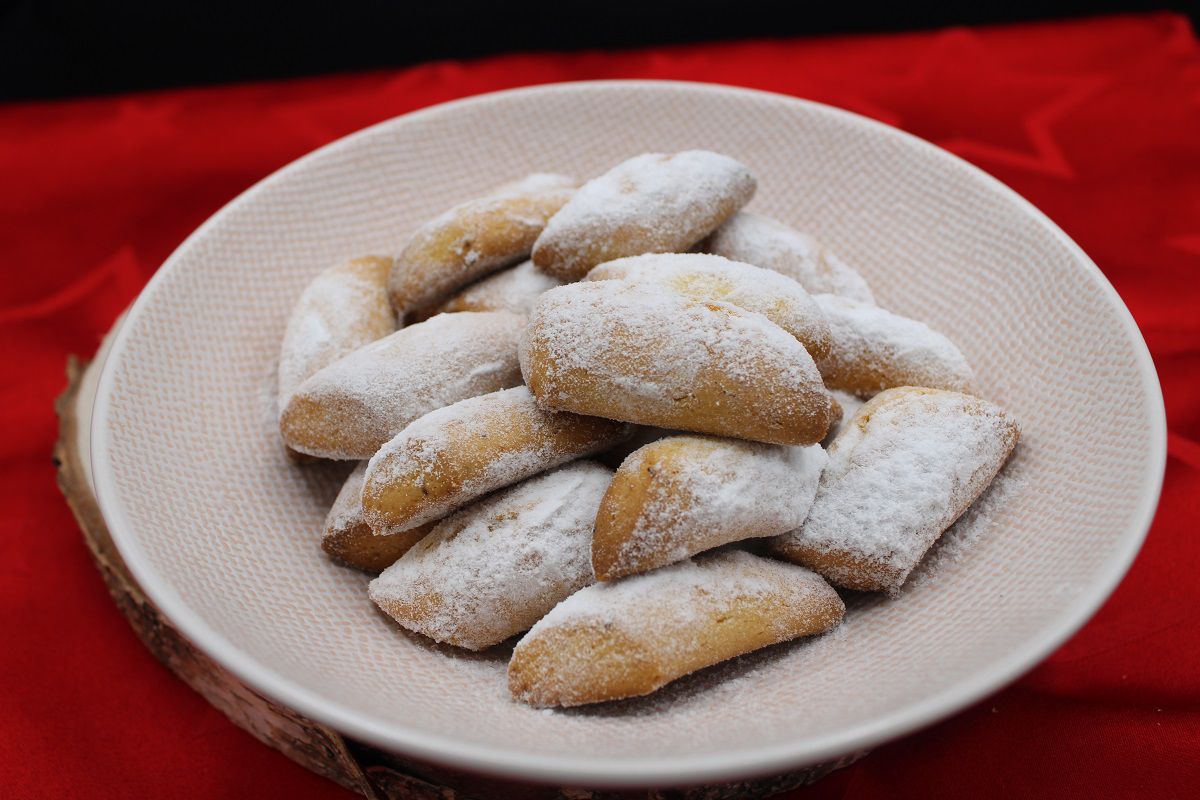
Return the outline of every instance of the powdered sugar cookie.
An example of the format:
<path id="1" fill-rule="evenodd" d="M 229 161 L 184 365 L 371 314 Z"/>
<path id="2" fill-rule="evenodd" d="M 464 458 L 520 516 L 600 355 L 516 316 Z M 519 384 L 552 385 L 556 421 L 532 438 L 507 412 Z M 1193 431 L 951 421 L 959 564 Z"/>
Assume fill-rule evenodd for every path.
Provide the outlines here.
<path id="1" fill-rule="evenodd" d="M 837 585 L 860 590 L 896 590 L 946 528 L 956 520 L 989 484 L 1015 445 L 1020 432 L 1010 414 L 994 404 L 969 395 L 933 389 L 905 387 L 883 391 L 860 409 L 829 448 L 829 460 L 808 518 L 800 529 L 771 541 L 774 553 L 817 571 Z"/>
<path id="2" fill-rule="evenodd" d="M 386 282 L 392 258 L 369 256 L 346 261 L 325 269 L 304 290 L 293 309 L 281 345 L 278 379 L 278 405 L 281 412 L 291 395 L 302 382 L 319 370 L 364 345 L 396 331 L 397 321 L 387 297 Z"/>
<path id="3" fill-rule="evenodd" d="M 818 360 L 818 366 L 827 387 L 869 397 L 885 389 L 900 386 L 918 386 L 959 391 L 968 391 L 973 380 L 973 373 L 961 351 L 946 337 L 923 323 L 884 310 L 876 306 L 829 294 L 815 295 L 816 302 L 824 312 L 831 329 L 832 345 L 826 356 Z"/>
<path id="4" fill-rule="evenodd" d="M 594 515 L 611 473 L 594 462 L 577 462 L 517 484 L 459 511 L 436 525 L 432 533 L 369 585 L 370 599 L 403 626 L 441 642 L 473 650 L 485 649 L 527 629 L 564 598 L 593 581 L 589 548 Z"/>
<path id="5" fill-rule="evenodd" d="M 674 154 L 645 154 L 630 159 L 583 185 L 550 221 L 533 246 L 533 261 L 541 270 L 563 281 L 579 280 L 595 265 L 618 258 L 654 252 L 682 252 L 693 246 L 750 200 L 757 186 L 747 167 L 732 158 L 707 151 L 692 150 Z"/>
<path id="6" fill-rule="evenodd" d="M 528 632 L 516 646 L 508 668 L 509 689 L 516 699 L 535 706 L 573 706 L 647 694 L 688 673 L 778 642 L 828 631 L 841 623 L 845 608 L 839 596 L 819 575 L 801 568 L 735 550 L 706 555 L 622 580 L 585 587 L 558 605 Z"/>
<path id="7" fill-rule="evenodd" d="M 466 312 L 440 315 L 422 323 L 405 328 L 357 350 L 313 375 L 293 393 L 280 419 L 281 434 L 285 443 L 297 451 L 320 457 L 338 459 L 367 459 L 415 419 L 433 410 L 465 398 L 517 385 L 521 382 L 515 349 L 526 318 L 506 312 Z"/>
<path id="8" fill-rule="evenodd" d="M 433 313 L 468 311 L 504 310 L 522 314 L 528 314 L 539 296 L 550 289 L 559 286 L 561 282 L 537 269 L 530 260 L 516 266 L 491 275 L 467 287 L 436 309 Z"/>
<path id="9" fill-rule="evenodd" d="M 395 562 L 417 542 L 433 529 L 433 522 L 394 534 L 376 535 L 362 516 L 361 495 L 367 463 L 362 461 L 347 479 L 327 516 L 321 546 L 329 556 L 340 563 L 371 573 L 379 573 Z"/>
<path id="10" fill-rule="evenodd" d="M 840 412 L 831 424 L 828 432 L 821 445 L 828 447 L 843 428 L 854 416 L 866 401 L 856 395 L 840 390 L 831 390 L 830 393 L 838 407 Z"/>
<path id="11" fill-rule="evenodd" d="M 529 189 L 528 182 L 519 182 L 507 190 L 458 205 L 418 229 L 395 261 L 388 282 L 388 289 L 393 305 L 401 313 L 432 304 L 473 280 L 528 257 L 533 244 L 549 218 L 565 204 L 574 190 L 560 187 Z"/>
<path id="12" fill-rule="evenodd" d="M 651 286 L 613 280 L 563 285 L 544 294 L 537 303 L 521 342 L 520 358 L 525 381 L 543 407 L 657 426 L 785 444 L 812 444 L 823 438 L 834 408 L 807 351 L 795 338 L 762 316 L 721 302 L 700 302 Z"/>
<path id="13" fill-rule="evenodd" d="M 699 254 L 650 254 L 615 260 L 599 265 L 588 273 L 587 280 L 622 280 L 651 283 L 665 287 L 698 301 L 722 301 L 765 316 L 797 338 L 815 359 L 821 358 L 830 348 L 830 330 L 824 314 L 800 284 L 779 273 L 713 255 Z"/>
<path id="14" fill-rule="evenodd" d="M 424 415 L 379 449 L 370 462 L 362 495 L 365 516 L 374 529 L 381 532 L 400 530 L 440 518 L 485 494 L 572 460 L 601 451 L 630 434 L 632 426 L 606 419 L 540 409 L 527 387 L 521 386 L 463 400 Z"/>
<path id="15" fill-rule="evenodd" d="M 599 509 L 592 545 L 592 562 L 597 578 L 605 581 L 663 566 L 727 543 L 750 538 L 776 536 L 799 527 L 811 506 L 827 456 L 820 446 L 792 447 L 702 436 L 673 436 L 651 443 L 630 455 L 616 472 Z"/>
<path id="16" fill-rule="evenodd" d="M 700 250 L 776 271 L 794 279 L 812 293 L 831 293 L 873 304 L 874 299 L 866 282 L 858 272 L 844 263 L 813 237 L 801 233 L 774 219 L 747 212 L 739 212 L 720 227 L 700 246 Z"/>

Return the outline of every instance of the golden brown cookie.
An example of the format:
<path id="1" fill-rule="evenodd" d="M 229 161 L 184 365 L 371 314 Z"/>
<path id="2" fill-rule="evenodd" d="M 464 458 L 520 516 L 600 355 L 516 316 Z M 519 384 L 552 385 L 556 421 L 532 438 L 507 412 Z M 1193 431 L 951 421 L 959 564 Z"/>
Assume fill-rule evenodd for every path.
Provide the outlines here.
<path id="1" fill-rule="evenodd" d="M 807 351 L 795 338 L 764 317 L 722 302 L 698 302 L 658 287 L 614 281 L 568 284 L 541 295 L 520 344 L 521 365 L 526 382 L 542 407 L 663 427 L 784 444 L 812 444 L 822 439 L 829 425 L 834 406 Z"/>
<path id="2" fill-rule="evenodd" d="M 291 395 L 302 382 L 319 370 L 364 345 L 393 333 L 398 325 L 387 296 L 386 281 L 392 262 L 391 258 L 367 256 L 349 260 L 325 269 L 305 289 L 292 310 L 281 346 L 278 381 L 279 410 L 283 409 Z"/>
<path id="3" fill-rule="evenodd" d="M 975 378 L 964 355 L 948 338 L 921 322 L 897 315 L 873 305 L 829 294 L 814 296 L 829 322 L 833 344 L 825 356 L 816 361 L 827 388 L 846 391 L 862 397 L 870 397 L 885 389 L 901 386 L 918 386 L 967 392 Z"/>
<path id="4" fill-rule="evenodd" d="M 686 254 L 650 254 L 614 260 L 597 266 L 588 273 L 586 280 L 622 280 L 660 285 L 695 300 L 726 302 L 748 311 L 762 314 L 797 338 L 816 360 L 828 353 L 830 345 L 830 330 L 824 314 L 804 288 L 794 280 L 775 272 L 713 255 L 690 253 Z"/>
<path id="5" fill-rule="evenodd" d="M 366 572 L 378 574 L 396 561 L 434 527 L 435 521 L 391 535 L 376 535 L 362 517 L 361 494 L 367 463 L 363 462 L 349 475 L 327 517 L 322 540 L 322 548 L 335 561 Z"/>
<path id="6" fill-rule="evenodd" d="M 559 604 L 530 630 L 516 646 L 508 668 L 509 688 L 515 699 L 536 706 L 573 706 L 647 694 L 688 673 L 775 643 L 828 631 L 841 623 L 845 608 L 839 596 L 819 575 L 801 568 L 734 550 L 709 554 L 636 576 L 586 587 Z"/>
<path id="7" fill-rule="evenodd" d="M 1019 431 L 1014 419 L 997 405 L 970 395 L 934 389 L 903 387 L 881 392 L 859 410 L 829 447 L 829 460 L 807 520 L 798 530 L 771 541 L 774 553 L 817 571 L 839 586 L 866 591 L 896 591 L 945 529 L 959 517 L 990 483 L 1018 441 Z"/>
<path id="8" fill-rule="evenodd" d="M 438 641 L 473 650 L 487 648 L 529 628 L 560 601 L 593 581 L 589 549 L 593 519 L 611 472 L 593 462 L 579 461 L 511 486 L 459 511 L 436 525 L 432 533 L 369 585 L 370 598 L 401 625 Z"/>
<path id="9" fill-rule="evenodd" d="M 389 296 L 399 314 L 438 302 L 451 293 L 474 280 L 528 257 L 534 242 L 550 217 L 567 202 L 574 190 L 555 186 L 530 189 L 527 183 L 520 182 L 505 190 L 458 205 L 419 228 L 396 259 L 388 281 Z"/>
<path id="10" fill-rule="evenodd" d="M 533 261 L 540 269 L 562 281 L 577 281 L 596 265 L 614 259 L 646 253 L 683 252 L 702 239 L 750 200 L 757 184 L 747 167 L 732 158 L 707 151 L 692 150 L 673 154 L 646 154 L 631 158 L 582 186 L 550 221 L 533 246 Z"/>
<path id="11" fill-rule="evenodd" d="M 866 282 L 860 274 L 835 256 L 829 249 L 812 237 L 801 233 L 774 219 L 743 211 L 730 218 L 699 246 L 699 250 L 776 271 L 794 279 L 812 293 L 830 293 L 870 303 L 875 301 Z"/>
<path id="12" fill-rule="evenodd" d="M 362 495 L 365 518 L 377 532 L 397 531 L 440 518 L 483 495 L 572 460 L 604 450 L 631 434 L 632 426 L 606 419 L 540 409 L 527 388 L 521 386 L 463 400 L 420 417 L 384 446 L 370 460 Z"/>
<path id="13" fill-rule="evenodd" d="M 811 506 L 827 456 L 818 444 L 802 447 L 774 445 L 704 436 L 682 435 L 660 439 L 631 454 L 616 472 L 598 511 L 592 546 L 592 564 L 598 580 L 606 581 L 656 568 L 731 542 L 751 538 L 776 536 L 799 527 Z"/>
<path id="14" fill-rule="evenodd" d="M 367 459 L 415 419 L 433 410 L 465 398 L 517 385 L 521 382 L 516 353 L 517 342 L 526 318 L 506 312 L 464 312 L 442 315 L 404 329 L 357 350 L 311 376 L 293 394 L 281 417 L 280 428 L 285 445 L 308 455 L 337 459 Z"/>

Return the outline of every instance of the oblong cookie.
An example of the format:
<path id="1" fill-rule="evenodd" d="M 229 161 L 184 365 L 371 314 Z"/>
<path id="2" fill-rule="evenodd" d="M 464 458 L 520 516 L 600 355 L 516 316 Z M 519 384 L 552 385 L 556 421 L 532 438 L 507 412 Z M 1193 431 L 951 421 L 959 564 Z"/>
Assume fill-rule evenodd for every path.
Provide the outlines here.
<path id="1" fill-rule="evenodd" d="M 732 158 L 708 151 L 692 150 L 669 155 L 653 153 L 634 157 L 583 185 L 549 222 L 533 246 L 533 261 L 541 270 L 563 281 L 579 280 L 595 265 L 618 258 L 653 252 L 684 252 L 751 200 L 757 183 L 747 167 Z"/>
<path id="2" fill-rule="evenodd" d="M 395 261 L 388 280 L 389 295 L 397 311 L 402 313 L 439 301 L 450 293 L 478 278 L 528 257 L 534 242 L 548 221 L 567 201 L 574 190 L 567 188 L 528 189 L 519 182 L 509 189 L 458 205 L 418 228 Z"/>
<path id="3" fill-rule="evenodd" d="M 308 378 L 293 394 L 280 418 L 282 440 L 292 449 L 314 456 L 336 459 L 367 459 L 414 420 L 433 410 L 465 398 L 520 384 L 521 380 L 515 349 L 526 318 L 506 312 L 464 312 L 441 315 L 401 330 L 357 350 Z"/>
<path id="4" fill-rule="evenodd" d="M 650 254 L 614 260 L 597 266 L 588 273 L 586 280 L 622 280 L 653 283 L 668 288 L 694 300 L 726 302 L 746 310 L 762 314 L 797 338 L 816 360 L 824 356 L 830 347 L 830 329 L 822 311 L 799 283 L 774 271 L 712 255 L 692 253 Z"/>
<path id="5" fill-rule="evenodd" d="M 528 632 L 515 647 L 508 669 L 509 688 L 515 699 L 536 706 L 572 706 L 643 695 L 693 671 L 778 642 L 828 631 L 840 623 L 846 610 L 840 597 L 820 576 L 805 569 L 734 550 L 713 553 L 619 581 L 585 587 L 558 605 Z"/>
<path id="6" fill-rule="evenodd" d="M 829 294 L 813 296 L 828 320 L 832 336 L 831 349 L 816 362 L 827 387 L 869 397 L 885 389 L 902 386 L 917 386 L 967 392 L 975 378 L 964 355 L 947 337 L 921 322 L 892 313 L 873 305 Z"/>
<path id="7" fill-rule="evenodd" d="M 774 553 L 817 571 L 837 585 L 865 591 L 896 591 L 945 529 L 957 519 L 990 483 L 1018 441 L 1019 429 L 1012 417 L 997 405 L 970 395 L 934 389 L 903 387 L 881 392 L 859 410 L 829 447 L 829 460 L 808 518 L 800 528 L 770 542 Z"/>
<path id="8" fill-rule="evenodd" d="M 540 294 L 562 284 L 558 280 L 537 269 L 532 262 L 527 260 L 516 266 L 496 273 L 471 284 L 437 308 L 433 313 L 470 311 L 506 310 L 514 313 L 529 314 Z"/>
<path id="9" fill-rule="evenodd" d="M 525 385 L 463 400 L 420 417 L 384 446 L 371 458 L 361 496 L 366 520 L 379 532 L 400 530 L 440 518 L 487 493 L 575 459 L 604 450 L 630 434 L 633 426 L 606 419 L 541 409 Z"/>
<path id="10" fill-rule="evenodd" d="M 855 270 L 839 259 L 815 238 L 801 233 L 774 219 L 743 211 L 733 216 L 700 245 L 700 250 L 776 271 L 794 279 L 812 293 L 829 293 L 848 297 L 873 304 L 874 298 L 864 278 Z"/>
<path id="11" fill-rule="evenodd" d="M 606 581 L 656 568 L 736 540 L 779 535 L 799 527 L 809 512 L 827 456 L 820 446 L 792 447 L 702 436 L 671 436 L 647 445 L 630 455 L 616 472 L 598 511 L 592 546 L 592 564 L 598 580 Z"/>
<path id="12" fill-rule="evenodd" d="M 364 461 L 358 465 L 345 482 L 327 516 L 322 537 L 321 547 L 334 561 L 371 573 L 380 573 L 394 562 L 435 527 L 433 522 L 400 532 L 386 535 L 376 535 L 362 515 L 361 494 L 367 463 Z"/>
<path id="13" fill-rule="evenodd" d="M 764 317 L 725 303 L 701 303 L 656 287 L 615 281 L 568 284 L 541 295 L 522 339 L 520 354 L 524 379 L 543 407 L 663 427 L 785 444 L 812 444 L 823 438 L 832 417 L 833 404 L 807 351 L 795 338 Z"/>
<path id="14" fill-rule="evenodd" d="M 386 284 L 392 261 L 390 257 L 367 256 L 348 260 L 325 269 L 305 288 L 292 310 L 281 345 L 278 375 L 278 407 L 281 412 L 294 391 L 302 382 L 321 369 L 362 346 L 393 333 L 398 325 L 387 295 Z"/>
<path id="15" fill-rule="evenodd" d="M 438 641 L 473 650 L 487 648 L 529 628 L 560 601 L 593 581 L 589 545 L 596 508 L 612 473 L 594 462 L 576 462 L 502 490 L 438 523 L 432 532 L 369 585 L 370 599 L 403 626 Z"/>

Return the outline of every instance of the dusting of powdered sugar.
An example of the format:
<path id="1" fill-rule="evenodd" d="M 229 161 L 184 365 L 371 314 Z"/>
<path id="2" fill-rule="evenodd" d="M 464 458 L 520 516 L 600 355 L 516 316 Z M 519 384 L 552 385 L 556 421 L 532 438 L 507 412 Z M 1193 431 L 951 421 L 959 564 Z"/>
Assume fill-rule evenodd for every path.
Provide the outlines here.
<path id="1" fill-rule="evenodd" d="M 286 442 L 296 450 L 321 457 L 343 459 L 370 458 L 378 448 L 422 415 L 459 400 L 521 384 L 516 348 L 526 318 L 507 312 L 463 312 L 439 315 L 399 331 L 359 349 L 313 375 L 299 387 L 285 413 L 282 427 Z M 318 440 L 326 443 L 319 448 L 305 442 Z"/>
<path id="2" fill-rule="evenodd" d="M 722 550 L 613 582 L 593 584 L 574 593 L 537 622 L 516 646 L 509 669 L 510 685 L 520 700 L 536 705 L 570 705 L 588 701 L 589 684 L 594 681 L 629 686 L 619 675 L 626 669 L 639 676 L 636 682 L 655 681 L 642 689 L 646 692 L 701 667 L 739 655 L 746 645 L 713 646 L 722 639 L 717 629 L 730 617 L 745 607 L 769 606 L 775 609 L 768 631 L 759 632 L 760 647 L 838 624 L 844 607 L 836 593 L 820 576 L 802 567 L 761 558 L 739 550 Z M 542 639 L 550 645 L 554 667 L 524 672 L 525 651 Z M 596 648 L 602 647 L 604 675 L 596 675 Z M 536 682 L 514 681 L 514 674 L 529 674 Z"/>
<path id="3" fill-rule="evenodd" d="M 636 476 L 649 468 L 649 485 L 631 533 L 616 549 L 614 565 L 620 574 L 681 560 L 702 551 L 745 538 L 776 536 L 801 526 L 810 510 L 827 457 L 821 446 L 783 446 L 712 437 L 684 436 L 662 439 L 632 454 L 618 472 Z M 653 468 L 660 458 L 665 457 L 668 469 Z"/>
<path id="4" fill-rule="evenodd" d="M 835 294 L 870 303 L 875 301 L 866 282 L 858 272 L 840 260 L 815 238 L 801 233 L 774 219 L 747 212 L 740 212 L 720 227 L 700 246 L 700 250 L 776 271 L 793 278 L 810 292 Z"/>
<path id="5" fill-rule="evenodd" d="M 614 260 L 597 266 L 588 273 L 586 280 L 621 280 L 650 283 L 670 289 L 694 300 L 727 302 L 745 310 L 762 314 L 800 340 L 816 359 L 828 351 L 830 336 L 829 326 L 822 311 L 804 288 L 794 280 L 777 272 L 713 255 L 688 253 L 684 254 L 648 254 Z"/>
<path id="6" fill-rule="evenodd" d="M 550 221 L 534 246 L 534 261 L 542 268 L 562 279 L 578 279 L 599 262 L 649 252 L 681 252 L 687 250 L 752 198 L 757 184 L 747 167 L 730 157 L 707 151 L 691 150 L 671 155 L 654 153 L 633 157 L 585 184 Z"/>
<path id="7" fill-rule="evenodd" d="M 811 356 L 795 338 L 759 314 L 718 302 L 701 303 L 655 287 L 616 281 L 572 283 L 544 293 L 536 305 L 520 348 L 522 371 L 543 405 L 647 424 L 686 427 L 696 397 L 714 389 L 715 375 L 740 389 L 724 393 L 732 409 L 754 409 L 786 422 L 817 409 L 828 410 L 828 400 Z M 593 406 L 586 410 L 570 407 L 581 384 L 591 387 Z M 541 378 L 535 383 L 531 376 L 535 368 Z"/>
<path id="8" fill-rule="evenodd" d="M 802 528 L 785 536 L 782 545 L 785 551 L 789 540 L 817 552 L 850 554 L 856 561 L 881 565 L 897 577 L 892 588 L 900 585 L 934 542 L 990 482 L 1007 457 L 1017 438 L 1016 426 L 1009 415 L 993 403 L 953 392 L 904 388 L 882 393 L 861 408 L 830 447 L 829 459 L 810 513 Z"/>
<path id="9" fill-rule="evenodd" d="M 396 481 L 422 486 L 444 482 L 450 474 L 458 482 L 457 489 L 443 496 L 426 495 L 420 508 L 395 525 L 389 515 L 367 508 L 367 521 L 379 532 L 393 532 L 410 528 L 438 519 L 482 495 L 575 459 L 599 452 L 630 433 L 630 425 L 540 409 L 526 386 L 520 386 L 463 400 L 421 416 L 385 445 L 369 461 L 364 494 L 376 496 Z M 515 445 L 496 453 L 484 464 L 475 464 L 472 457 L 477 452 L 491 450 L 486 440 L 495 436 L 512 437 Z"/>
<path id="10" fill-rule="evenodd" d="M 576 462 L 512 486 L 450 516 L 369 585 L 371 599 L 404 626 L 438 641 L 472 649 L 489 647 L 527 629 L 563 599 L 594 580 L 590 563 L 590 541 L 594 517 L 612 473 L 594 462 Z"/>
<path id="11" fill-rule="evenodd" d="M 366 473 L 367 461 L 361 461 L 347 478 L 326 517 L 325 526 L 326 531 L 343 531 L 364 523 L 361 501 L 361 493 Z"/>
<path id="12" fill-rule="evenodd" d="M 282 341 L 278 372 L 278 410 L 282 411 L 291 395 L 302 382 L 319 370 L 360 347 L 396 331 L 396 320 L 386 293 L 386 278 L 392 259 L 367 257 L 338 264 L 323 271 L 304 289 L 292 312 Z"/>
<path id="13" fill-rule="evenodd" d="M 546 291 L 560 285 L 560 281 L 538 270 L 528 259 L 517 266 L 491 275 L 469 286 L 441 306 L 440 311 L 446 312 L 463 311 L 505 310 L 515 313 L 528 314 L 539 296 Z"/>
<path id="14" fill-rule="evenodd" d="M 963 353 L 945 336 L 919 321 L 900 316 L 873 305 L 830 294 L 819 294 L 814 297 L 829 322 L 832 342 L 828 354 L 817 362 L 828 388 L 845 390 L 868 397 L 884 389 L 900 386 L 918 386 L 967 392 L 974 379 L 973 373 Z"/>

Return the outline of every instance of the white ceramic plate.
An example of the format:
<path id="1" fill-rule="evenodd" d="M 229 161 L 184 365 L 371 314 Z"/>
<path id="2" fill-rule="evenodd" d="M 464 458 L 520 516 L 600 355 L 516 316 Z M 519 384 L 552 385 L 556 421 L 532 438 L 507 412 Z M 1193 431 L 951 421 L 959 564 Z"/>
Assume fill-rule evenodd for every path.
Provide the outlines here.
<path id="1" fill-rule="evenodd" d="M 189 638 L 232 672 L 274 699 L 360 740 L 421 758 L 514 777 L 579 785 L 675 784 L 732 779 L 797 767 L 860 749 L 945 716 L 1004 685 L 1038 662 L 1088 619 L 1125 573 L 1153 516 L 1165 463 L 1165 424 L 1160 389 L 1145 345 L 1125 306 L 1089 258 L 1040 212 L 989 176 L 923 141 L 855 115 L 787 97 L 724 87 L 665 82 L 604 82 L 540 87 L 472 98 L 397 118 L 331 144 L 269 177 L 216 214 L 174 253 L 132 307 L 100 379 L 93 426 L 93 464 L 100 504 L 120 552 L 149 596 Z M 845 624 L 833 635 L 777 647 L 698 674 L 644 700 L 563 712 L 539 712 L 510 701 L 504 681 L 505 654 L 457 654 L 405 634 L 368 604 L 364 576 L 330 564 L 318 549 L 319 529 L 345 468 L 292 466 L 283 456 L 273 425 L 274 364 L 287 313 L 307 280 L 344 255 L 396 251 L 412 228 L 445 208 L 533 170 L 592 176 L 633 154 L 695 147 L 722 151 L 745 161 L 761 179 L 752 207 L 818 235 L 865 274 L 882 305 L 933 324 L 958 342 L 977 370 L 983 394 L 1006 405 L 1023 424 L 1023 443 L 993 488 L 949 534 L 897 598 L 855 597 Z"/>

